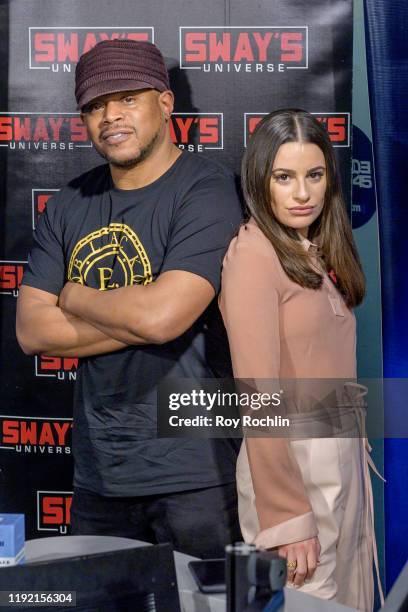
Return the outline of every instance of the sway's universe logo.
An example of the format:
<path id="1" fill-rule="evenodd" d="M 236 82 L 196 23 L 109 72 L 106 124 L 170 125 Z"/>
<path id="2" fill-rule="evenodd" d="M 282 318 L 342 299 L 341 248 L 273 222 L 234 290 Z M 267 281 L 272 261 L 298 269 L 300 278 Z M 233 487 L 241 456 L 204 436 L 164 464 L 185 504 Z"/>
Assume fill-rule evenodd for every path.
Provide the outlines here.
<path id="1" fill-rule="evenodd" d="M 17 298 L 27 261 L 0 261 L 0 295 L 7 295 Z"/>
<path id="2" fill-rule="evenodd" d="M 327 129 L 332 143 L 334 147 L 350 147 L 350 113 L 346 112 L 334 113 L 318 113 L 314 112 L 310 114 L 315 116 L 318 121 Z M 255 129 L 258 124 L 267 113 L 244 113 L 244 146 L 247 146 L 248 139 Z"/>
<path id="3" fill-rule="evenodd" d="M 96 286 L 101 290 L 106 290 L 138 284 L 148 285 L 152 280 L 152 273 L 150 260 L 137 234 L 127 225 L 119 223 L 111 223 L 111 224 L 87 235 L 77 243 L 71 254 L 68 269 L 68 280 L 82 284 L 80 285 Z"/>
<path id="4" fill-rule="evenodd" d="M 88 138 L 87 131 L 78 113 L 46 113 L 48 114 L 29 112 L 0 112 L 0 146 L 15 150 L 29 150 L 33 151 L 40 150 L 73 150 L 76 148 L 93 147 Z"/>
<path id="5" fill-rule="evenodd" d="M 205 72 L 246 72 L 263 73 L 284 72 L 287 68 L 308 69 L 308 26 L 295 27 L 291 26 L 261 26 L 257 27 L 231 26 L 203 27 L 199 26 L 187 27 L 181 26 L 179 30 L 180 69 L 199 69 Z"/>
<path id="6" fill-rule="evenodd" d="M 55 357 L 42 355 L 40 356 L 35 356 L 35 377 L 41 377 L 54 378 L 60 381 L 75 381 L 77 376 L 78 358 L 66 357 Z"/>
<path id="7" fill-rule="evenodd" d="M 32 225 L 34 230 L 40 216 L 44 211 L 47 203 L 50 197 L 60 190 L 56 189 L 32 189 Z"/>
<path id="8" fill-rule="evenodd" d="M 80 56 L 91 49 L 101 40 L 126 39 L 154 42 L 154 27 L 118 27 L 114 28 L 92 27 L 70 27 L 29 27 L 29 69 L 37 69 L 50 70 L 54 72 L 72 72 L 74 66 L 78 61 Z"/>
<path id="9" fill-rule="evenodd" d="M 223 149 L 223 113 L 173 113 L 170 125 L 170 131 L 172 140 L 179 148 L 197 152 L 202 152 L 208 149 Z"/>
<path id="10" fill-rule="evenodd" d="M 71 440 L 72 418 L 24 417 L 20 416 L 0 415 L 0 450 L 11 450 L 23 454 L 66 455 L 71 453 Z"/>
<path id="11" fill-rule="evenodd" d="M 37 491 L 37 531 L 49 531 L 58 532 L 61 534 L 66 534 L 71 521 L 72 492 L 64 491 Z"/>

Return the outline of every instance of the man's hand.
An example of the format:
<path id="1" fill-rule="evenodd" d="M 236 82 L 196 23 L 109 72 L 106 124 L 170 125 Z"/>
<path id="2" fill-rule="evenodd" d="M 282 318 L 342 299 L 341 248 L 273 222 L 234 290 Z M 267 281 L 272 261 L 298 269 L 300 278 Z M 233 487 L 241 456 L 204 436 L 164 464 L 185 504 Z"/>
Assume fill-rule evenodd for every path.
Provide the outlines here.
<path id="1" fill-rule="evenodd" d="M 302 586 L 306 580 L 310 580 L 314 573 L 319 562 L 321 548 L 317 537 L 309 539 L 284 546 L 278 547 L 278 555 L 286 559 L 287 563 L 287 582 L 297 587 Z"/>
<path id="2" fill-rule="evenodd" d="M 58 305 L 61 309 L 65 311 L 70 312 L 74 306 L 75 300 L 83 298 L 85 289 L 88 299 L 92 299 L 92 293 L 96 293 L 99 291 L 97 289 L 93 289 L 89 287 L 84 287 L 78 283 L 68 281 L 65 285 L 59 296 L 58 301 Z"/>
<path id="3" fill-rule="evenodd" d="M 101 291 L 70 282 L 66 284 L 60 296 L 59 304 L 62 309 L 82 319 L 121 342 L 132 344 L 141 343 L 162 344 L 176 338 L 189 329 L 215 296 L 215 290 L 208 280 L 194 273 L 177 270 L 162 273 L 156 281 L 146 286 L 136 285 L 105 291 Z"/>

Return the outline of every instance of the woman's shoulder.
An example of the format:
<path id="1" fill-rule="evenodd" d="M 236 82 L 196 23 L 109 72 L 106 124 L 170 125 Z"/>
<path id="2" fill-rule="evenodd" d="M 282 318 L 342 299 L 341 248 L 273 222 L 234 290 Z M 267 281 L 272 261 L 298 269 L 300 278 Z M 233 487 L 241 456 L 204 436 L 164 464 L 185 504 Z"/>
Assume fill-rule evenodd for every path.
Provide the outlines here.
<path id="1" fill-rule="evenodd" d="M 240 259 L 244 257 L 255 258 L 261 257 L 266 260 L 277 261 L 277 256 L 275 250 L 271 242 L 265 235 L 253 218 L 250 218 L 250 220 L 241 226 L 237 235 L 232 240 L 227 251 L 226 259 Z"/>
<path id="2" fill-rule="evenodd" d="M 277 288 L 283 289 L 284 285 L 284 274 L 279 259 L 273 246 L 254 220 L 253 219 L 242 225 L 236 237 L 231 241 L 223 262 L 222 273 L 222 283 L 232 280 L 245 279 L 246 284 L 251 279 L 251 285 L 268 286 L 272 283 Z"/>

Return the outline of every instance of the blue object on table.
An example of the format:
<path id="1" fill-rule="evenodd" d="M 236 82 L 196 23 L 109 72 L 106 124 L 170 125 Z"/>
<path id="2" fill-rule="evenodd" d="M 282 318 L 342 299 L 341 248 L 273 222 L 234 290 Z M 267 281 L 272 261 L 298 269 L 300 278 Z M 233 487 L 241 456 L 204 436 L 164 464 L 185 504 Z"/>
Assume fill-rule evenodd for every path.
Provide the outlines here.
<path id="1" fill-rule="evenodd" d="M 0 514 L 0 566 L 8 566 L 20 564 L 24 562 L 25 546 L 25 519 L 24 514 Z"/>

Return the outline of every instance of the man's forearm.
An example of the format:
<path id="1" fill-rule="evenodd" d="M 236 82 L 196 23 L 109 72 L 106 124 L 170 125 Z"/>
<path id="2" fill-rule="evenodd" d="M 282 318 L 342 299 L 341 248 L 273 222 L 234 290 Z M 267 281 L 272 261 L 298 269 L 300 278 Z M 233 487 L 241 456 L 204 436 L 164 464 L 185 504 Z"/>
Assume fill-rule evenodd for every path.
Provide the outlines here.
<path id="1" fill-rule="evenodd" d="M 70 356 L 81 357 L 119 350 L 127 345 L 110 337 L 105 333 L 79 318 L 64 312 L 58 306 L 46 305 L 33 301 L 26 310 L 24 317 L 17 317 L 17 335 L 21 348 L 28 354 L 41 354 L 57 356 Z"/>
<path id="2" fill-rule="evenodd" d="M 153 301 L 147 295 L 148 287 L 141 286 L 125 287 L 109 291 L 101 291 L 72 283 L 68 283 L 61 296 L 62 307 L 90 324 L 102 332 L 109 331 L 109 335 L 119 341 L 128 344 L 155 343 L 155 338 L 153 333 L 154 323 Z M 150 322 L 147 326 L 145 323 L 147 318 Z"/>
<path id="3" fill-rule="evenodd" d="M 82 345 L 75 346 L 71 348 L 67 348 L 66 346 L 55 346 L 52 350 L 44 351 L 40 351 L 41 354 L 46 356 L 61 357 L 76 357 L 81 358 L 104 354 L 111 353 L 126 347 L 127 345 L 111 338 L 106 338 L 101 340 Z"/>
<path id="4" fill-rule="evenodd" d="M 161 273 L 154 282 L 147 285 L 135 285 L 104 291 L 82 286 L 72 282 L 67 283 L 60 294 L 59 303 L 62 308 L 84 320 L 119 341 L 129 344 L 163 344 L 179 337 L 194 324 L 214 298 L 215 292 L 213 285 L 199 274 L 181 270 L 172 270 Z"/>

